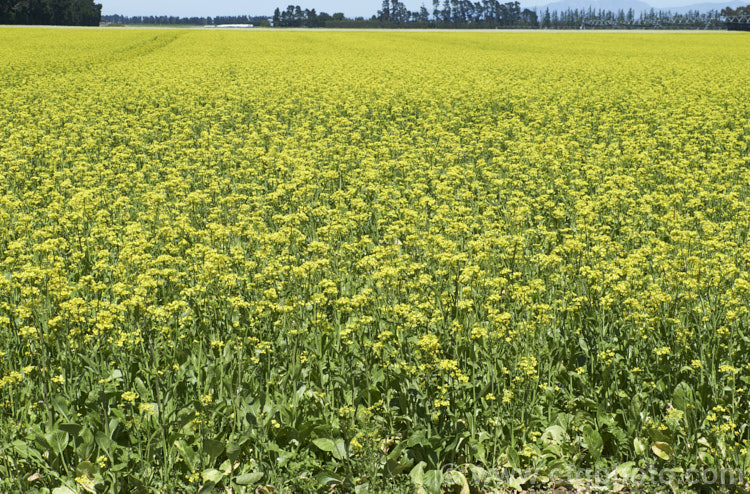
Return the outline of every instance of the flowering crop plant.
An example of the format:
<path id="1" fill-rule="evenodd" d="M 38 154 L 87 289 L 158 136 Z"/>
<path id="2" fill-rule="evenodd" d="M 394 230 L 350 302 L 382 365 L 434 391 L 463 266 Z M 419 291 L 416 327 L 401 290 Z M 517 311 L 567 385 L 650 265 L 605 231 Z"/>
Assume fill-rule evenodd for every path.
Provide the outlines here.
<path id="1" fill-rule="evenodd" d="M 0 491 L 32 493 L 215 492 L 355 492 L 486 493 L 525 489 L 700 490 L 718 488 L 703 476 L 682 484 L 679 475 L 692 469 L 730 469 L 740 473 L 750 465 L 750 242 L 750 43 L 739 33 L 307 32 L 4 28 L 0 38 Z M 667 483 L 633 485 L 634 472 L 670 472 Z M 610 473 L 597 480 L 558 475 L 564 469 L 601 469 Z M 534 475 L 499 475 L 514 468 Z"/>

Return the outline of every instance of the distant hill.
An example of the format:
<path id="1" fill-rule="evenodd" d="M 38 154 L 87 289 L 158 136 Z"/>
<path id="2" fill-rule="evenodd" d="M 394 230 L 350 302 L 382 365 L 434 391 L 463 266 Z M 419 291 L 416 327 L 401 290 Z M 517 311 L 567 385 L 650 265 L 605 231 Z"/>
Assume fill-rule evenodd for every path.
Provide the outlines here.
<path id="1" fill-rule="evenodd" d="M 677 13 L 684 13 L 690 11 L 696 11 L 705 12 L 713 10 L 721 11 L 723 9 L 727 7 L 735 8 L 747 5 L 749 0 L 741 0 L 739 1 L 734 1 L 718 3 L 700 3 L 679 7 L 674 7 L 667 9 Z"/>
<path id="2" fill-rule="evenodd" d="M 625 11 L 632 9 L 637 13 L 643 11 L 648 11 L 652 9 L 659 10 L 668 10 L 675 13 L 684 13 L 690 11 L 694 11 L 707 12 L 713 10 L 721 10 L 726 7 L 730 7 L 734 8 L 746 5 L 749 0 L 736 0 L 718 3 L 699 3 L 673 7 L 668 7 L 649 4 L 640 0 L 559 0 L 548 4 L 537 6 L 537 11 L 543 11 L 548 8 L 551 11 L 564 11 L 568 9 L 588 10 L 590 8 L 597 10 L 602 10 L 617 11 L 621 9 Z"/>
<path id="3" fill-rule="evenodd" d="M 550 11 L 563 11 L 569 9 L 587 10 L 590 8 L 597 10 L 616 11 L 621 9 L 626 11 L 632 8 L 636 12 L 651 10 L 652 6 L 640 0 L 559 0 L 540 7 L 540 11 L 549 8 Z"/>

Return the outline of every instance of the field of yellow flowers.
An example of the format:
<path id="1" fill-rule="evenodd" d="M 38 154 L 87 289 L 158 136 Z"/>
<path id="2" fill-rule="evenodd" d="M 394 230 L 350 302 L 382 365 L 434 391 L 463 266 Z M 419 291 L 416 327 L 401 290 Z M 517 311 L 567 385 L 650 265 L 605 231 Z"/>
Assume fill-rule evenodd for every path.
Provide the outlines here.
<path id="1" fill-rule="evenodd" d="M 253 32 L 1 29 L 0 45 L 0 492 L 274 492 L 484 492 L 533 487 L 601 488 L 714 489 L 706 475 L 679 481 L 690 469 L 743 469 L 749 465 L 750 321 L 750 45 L 741 34 L 595 33 Z M 558 473 L 568 468 L 604 470 L 604 476 L 565 477 Z"/>

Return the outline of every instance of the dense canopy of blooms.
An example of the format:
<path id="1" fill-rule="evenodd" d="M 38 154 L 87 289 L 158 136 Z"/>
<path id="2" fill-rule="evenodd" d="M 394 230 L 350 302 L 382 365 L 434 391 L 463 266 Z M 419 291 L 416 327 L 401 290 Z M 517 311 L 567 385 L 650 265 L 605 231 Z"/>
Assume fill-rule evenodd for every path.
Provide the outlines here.
<path id="1" fill-rule="evenodd" d="M 0 400 L 0 488 L 30 492 L 45 485 L 114 493 L 145 486 L 171 493 L 207 484 L 304 492 L 332 485 L 389 490 L 412 482 L 428 490 L 452 482 L 492 486 L 491 468 L 583 466 L 746 466 L 748 459 L 750 157 L 750 45 L 729 34 L 253 32 L 127 30 L 96 31 L 0 30 Z M 438 472 L 447 463 L 473 466 L 444 476 Z"/>

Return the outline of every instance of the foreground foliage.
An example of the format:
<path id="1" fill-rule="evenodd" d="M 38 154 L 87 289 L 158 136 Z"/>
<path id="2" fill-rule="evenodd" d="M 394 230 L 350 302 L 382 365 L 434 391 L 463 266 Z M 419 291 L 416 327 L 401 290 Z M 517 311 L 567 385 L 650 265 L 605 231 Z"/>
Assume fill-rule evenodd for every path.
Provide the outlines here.
<path id="1" fill-rule="evenodd" d="M 351 491 L 482 491 L 557 482 L 554 471 L 565 468 L 603 468 L 616 476 L 640 469 L 741 469 L 748 465 L 749 315 L 750 141 L 750 47 L 729 34 L 319 33 L 1 30 L 0 35 L 0 273 L 0 488 L 20 492 L 194 492 L 199 486 L 263 492 Z M 534 468 L 538 477 L 499 478 L 502 467 Z"/>

